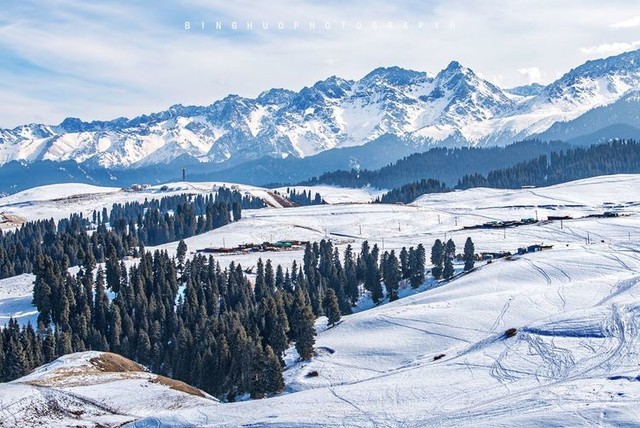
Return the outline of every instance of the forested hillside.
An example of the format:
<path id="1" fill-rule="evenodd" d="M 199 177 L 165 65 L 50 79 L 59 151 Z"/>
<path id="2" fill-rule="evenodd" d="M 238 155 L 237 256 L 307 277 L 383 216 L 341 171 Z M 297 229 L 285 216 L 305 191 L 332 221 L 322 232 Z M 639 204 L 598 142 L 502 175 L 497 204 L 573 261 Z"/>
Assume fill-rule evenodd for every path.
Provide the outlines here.
<path id="1" fill-rule="evenodd" d="M 571 148 L 567 144 L 560 142 L 554 142 L 550 143 L 534 140 L 520 142 L 504 147 L 496 147 L 484 148 L 468 147 L 452 149 L 442 148 L 434 148 L 426 152 L 413 154 L 378 170 L 342 170 L 326 173 L 316 178 L 300 183 L 306 185 L 326 184 L 347 187 L 362 187 L 368 185 L 379 188 L 393 188 L 424 179 L 435 179 L 452 186 L 464 175 L 473 173 L 484 174 L 493 170 L 507 167 L 556 151 Z"/>
<path id="2" fill-rule="evenodd" d="M 379 198 L 378 202 L 387 203 L 403 202 L 408 203 L 424 194 L 480 187 L 503 188 L 515 189 L 524 186 L 545 186 L 602 175 L 629 173 L 640 173 L 640 143 L 633 140 L 624 140 L 611 142 L 586 148 L 570 148 L 541 155 L 531 160 L 519 163 L 511 167 L 493 170 L 486 174 L 466 174 L 458 180 L 457 184 L 451 187 L 436 180 L 421 180 L 403 185 L 393 189 Z"/>

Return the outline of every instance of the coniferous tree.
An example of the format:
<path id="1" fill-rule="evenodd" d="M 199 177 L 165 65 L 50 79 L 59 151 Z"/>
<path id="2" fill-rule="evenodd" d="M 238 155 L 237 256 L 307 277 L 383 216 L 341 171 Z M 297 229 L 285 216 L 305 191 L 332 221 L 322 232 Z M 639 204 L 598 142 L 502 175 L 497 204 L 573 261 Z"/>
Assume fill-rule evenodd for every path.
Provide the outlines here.
<path id="1" fill-rule="evenodd" d="M 401 278 L 401 272 L 398 260 L 393 250 L 389 253 L 385 253 L 383 270 L 384 274 L 384 283 L 387 290 L 387 294 L 391 302 L 398 299 L 399 282 Z"/>
<path id="2" fill-rule="evenodd" d="M 425 276 L 424 274 L 425 270 L 426 258 L 426 251 L 423 245 L 419 244 L 416 249 L 417 250 L 412 251 L 410 275 L 410 280 L 412 288 L 416 288 L 423 284 L 425 280 Z"/>
<path id="3" fill-rule="evenodd" d="M 464 262 L 464 270 L 465 272 L 473 269 L 475 261 L 475 247 L 473 242 L 469 236 L 466 240 L 464 248 L 464 256 L 463 254 Z"/>
<path id="4" fill-rule="evenodd" d="M 339 306 L 338 299 L 333 289 L 329 288 L 325 295 L 324 302 L 324 308 L 325 314 L 328 319 L 328 326 L 334 326 L 341 318 L 341 312 Z"/>
<path id="5" fill-rule="evenodd" d="M 360 295 L 358 287 L 358 283 L 356 263 L 354 259 L 353 251 L 350 243 L 346 248 L 344 254 L 344 261 L 345 289 L 345 293 L 350 300 L 352 305 L 356 303 Z"/>
<path id="6" fill-rule="evenodd" d="M 250 390 L 251 398 L 257 399 L 264 398 L 264 396 L 267 391 L 266 370 L 267 360 L 260 344 L 253 344 L 253 348 L 251 370 L 251 385 Z"/>
<path id="7" fill-rule="evenodd" d="M 410 275 L 409 254 L 406 248 L 407 247 L 403 247 L 400 253 L 400 258 L 399 256 L 402 275 L 402 279 L 407 279 L 411 276 Z"/>
<path id="8" fill-rule="evenodd" d="M 444 261 L 443 277 L 446 279 L 450 279 L 454 274 L 453 260 L 455 256 L 455 244 L 450 238 L 446 244 L 445 248 Z"/>
<path id="9" fill-rule="evenodd" d="M 20 339 L 20 330 L 16 320 L 11 318 L 7 327 L 8 341 L 6 338 L 4 353 L 4 379 L 16 379 L 26 374 L 29 367 L 27 355 L 25 353 L 24 347 Z"/>
<path id="10" fill-rule="evenodd" d="M 267 295 L 267 287 L 265 279 L 265 272 L 264 265 L 261 258 L 257 261 L 256 275 L 254 289 L 255 298 L 258 303 Z"/>
<path id="11" fill-rule="evenodd" d="M 106 280 L 107 288 L 115 293 L 119 292 L 120 288 L 121 274 L 122 276 L 121 268 L 115 248 L 112 246 L 109 252 L 109 256 L 105 264 L 106 268 Z"/>
<path id="12" fill-rule="evenodd" d="M 176 256 L 179 263 L 177 267 L 180 272 L 182 272 L 184 268 L 184 263 L 188 248 L 185 242 L 181 239 L 178 245 L 176 253 Z"/>
<path id="13" fill-rule="evenodd" d="M 444 247 L 442 243 L 439 239 L 436 239 L 432 248 L 431 256 L 432 270 L 432 274 L 435 279 L 441 279 L 443 274 L 444 254 Z"/>
<path id="14" fill-rule="evenodd" d="M 282 369 L 282 366 L 279 359 L 272 348 L 268 344 L 265 348 L 264 357 L 265 357 L 264 374 L 266 390 L 267 392 L 272 394 L 281 392 L 285 387 Z"/>
<path id="15" fill-rule="evenodd" d="M 310 305 L 305 301 L 304 296 L 301 290 L 297 290 L 295 298 L 293 320 L 292 324 L 295 332 L 296 341 L 295 346 L 299 355 L 302 360 L 309 360 L 313 355 L 313 347 L 315 343 L 315 338 L 316 332 L 314 324 L 314 317 Z"/>

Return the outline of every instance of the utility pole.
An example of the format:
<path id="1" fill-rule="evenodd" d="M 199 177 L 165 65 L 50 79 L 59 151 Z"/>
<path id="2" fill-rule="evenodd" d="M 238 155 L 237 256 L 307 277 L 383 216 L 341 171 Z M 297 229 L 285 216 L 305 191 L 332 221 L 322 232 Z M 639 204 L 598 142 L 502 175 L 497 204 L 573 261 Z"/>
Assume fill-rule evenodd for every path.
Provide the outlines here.
<path id="1" fill-rule="evenodd" d="M 359 234 L 361 237 L 362 233 L 362 226 L 360 223 L 359 228 Z"/>
<path id="2" fill-rule="evenodd" d="M 506 239 L 506 227 L 503 227 L 503 239 Z"/>
<path id="3" fill-rule="evenodd" d="M 563 221 L 561 218 L 561 229 L 563 229 Z"/>
<path id="4" fill-rule="evenodd" d="M 438 216 L 438 223 L 441 224 L 441 218 L 439 213 Z"/>
<path id="5" fill-rule="evenodd" d="M 456 215 L 454 218 L 455 222 L 455 225 L 457 228 L 458 224 L 458 218 Z"/>
<path id="6" fill-rule="evenodd" d="M 401 224 L 399 220 L 398 223 L 398 231 L 401 231 Z"/>
<path id="7" fill-rule="evenodd" d="M 538 221 L 538 210 L 535 210 L 536 217 L 536 221 Z"/>

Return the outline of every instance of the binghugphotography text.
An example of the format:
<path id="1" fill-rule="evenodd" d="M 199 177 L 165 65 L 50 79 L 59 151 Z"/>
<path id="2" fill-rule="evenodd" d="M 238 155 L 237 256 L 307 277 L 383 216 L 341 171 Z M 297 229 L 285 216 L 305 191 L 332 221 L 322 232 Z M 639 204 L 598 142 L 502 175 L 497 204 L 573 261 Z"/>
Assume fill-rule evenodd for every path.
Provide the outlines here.
<path id="1" fill-rule="evenodd" d="M 411 21 L 393 21 L 389 20 L 373 21 L 350 20 L 332 21 L 301 20 L 285 21 L 281 20 L 271 21 L 266 20 L 246 21 L 235 20 L 227 21 L 216 20 L 210 21 L 197 20 L 193 21 L 184 21 L 184 30 L 189 31 L 201 30 L 230 31 L 268 31 L 272 30 L 283 31 L 330 31 L 334 30 L 349 31 L 405 31 L 409 30 L 454 31 L 456 27 L 455 21 L 448 21 L 444 22 L 415 20 Z"/>

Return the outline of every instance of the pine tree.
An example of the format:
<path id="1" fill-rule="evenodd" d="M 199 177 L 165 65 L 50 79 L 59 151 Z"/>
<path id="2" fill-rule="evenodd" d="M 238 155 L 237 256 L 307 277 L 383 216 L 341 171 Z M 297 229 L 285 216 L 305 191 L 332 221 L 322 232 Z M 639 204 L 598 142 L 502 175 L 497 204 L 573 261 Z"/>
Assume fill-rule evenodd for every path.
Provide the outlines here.
<path id="1" fill-rule="evenodd" d="M 13 380 L 25 375 L 28 369 L 28 361 L 22 344 L 17 335 L 12 335 L 6 345 L 4 364 L 4 380 Z M 18 328 L 16 323 L 16 329 Z"/>
<path id="2" fill-rule="evenodd" d="M 386 253 L 384 259 L 384 264 L 383 268 L 384 274 L 384 281 L 390 301 L 398 300 L 398 292 L 401 273 L 398 260 L 393 249 L 390 253 Z"/>
<path id="3" fill-rule="evenodd" d="M 456 250 L 455 244 L 450 238 L 446 244 L 444 258 L 444 262 L 443 277 L 446 279 L 450 279 L 454 274 L 453 259 L 455 256 L 455 248 Z"/>
<path id="4" fill-rule="evenodd" d="M 182 273 L 183 272 L 185 259 L 188 249 L 188 248 L 185 242 L 181 239 L 178 245 L 177 250 L 176 256 L 179 262 L 177 267 L 180 273 Z"/>
<path id="5" fill-rule="evenodd" d="M 372 301 L 376 304 L 380 302 L 383 296 L 383 292 L 381 283 L 380 272 L 372 256 L 370 256 L 368 261 L 366 265 L 366 277 L 365 288 L 369 290 L 371 294 Z"/>
<path id="6" fill-rule="evenodd" d="M 473 269 L 475 261 L 475 247 L 473 242 L 469 236 L 466 240 L 464 248 L 464 256 L 463 254 L 464 262 L 464 270 L 465 272 Z"/>
<path id="7" fill-rule="evenodd" d="M 257 264 L 257 268 L 254 289 L 255 298 L 258 303 L 267 295 L 267 287 L 265 279 L 265 274 L 264 265 L 261 258 L 259 258 Z"/>
<path id="8" fill-rule="evenodd" d="M 352 305 L 356 303 L 359 297 L 358 281 L 356 267 L 356 263 L 354 259 L 353 252 L 351 245 L 349 244 L 345 250 L 344 255 L 344 264 L 343 262 L 346 285 L 345 283 L 345 292 L 349 299 Z"/>
<path id="9" fill-rule="evenodd" d="M 425 270 L 426 258 L 426 251 L 423 245 L 419 244 L 417 248 L 413 253 L 413 257 L 412 261 L 411 268 L 410 280 L 412 288 L 416 288 L 423 284 L 425 280 L 425 276 L 424 274 Z"/>
<path id="10" fill-rule="evenodd" d="M 107 330 L 107 320 L 109 301 L 105 292 L 104 275 L 101 267 L 97 269 L 95 291 L 94 307 L 92 312 L 93 318 L 93 326 L 103 335 Z"/>
<path id="11" fill-rule="evenodd" d="M 251 398 L 256 399 L 264 398 L 265 393 L 267 390 L 267 383 L 265 378 L 267 361 L 261 345 L 258 343 L 254 345 L 251 368 L 251 382 L 250 391 Z"/>
<path id="12" fill-rule="evenodd" d="M 325 314 L 328 318 L 328 326 L 334 326 L 341 318 L 341 313 L 337 296 L 333 289 L 329 288 L 325 295 L 324 302 L 324 308 Z"/>
<path id="13" fill-rule="evenodd" d="M 112 246 L 109 252 L 109 257 L 106 263 L 106 280 L 107 288 L 117 294 L 120 290 L 120 282 L 121 274 L 120 265 L 115 248 Z"/>
<path id="14" fill-rule="evenodd" d="M 439 239 L 436 239 L 432 248 L 431 257 L 431 262 L 433 266 L 432 270 L 432 274 L 435 279 L 441 279 L 443 274 L 444 252 L 444 247 L 442 243 Z"/>
<path id="15" fill-rule="evenodd" d="M 268 344 L 265 348 L 264 358 L 265 356 L 264 374 L 266 390 L 267 392 L 272 394 L 281 392 L 285 387 L 282 369 L 279 358 L 276 355 L 273 349 Z"/>
<path id="16" fill-rule="evenodd" d="M 411 276 L 410 275 L 409 254 L 406 248 L 407 247 L 403 247 L 400 253 L 400 263 L 402 274 L 402 279 L 407 279 Z"/>
<path id="17" fill-rule="evenodd" d="M 314 316 L 310 306 L 305 300 L 304 296 L 301 290 L 297 290 L 294 306 L 294 311 L 292 327 L 295 332 L 296 341 L 295 346 L 299 355 L 302 360 L 308 360 L 312 357 L 314 352 L 313 347 L 315 343 L 315 338 L 316 332 L 314 324 Z"/>

